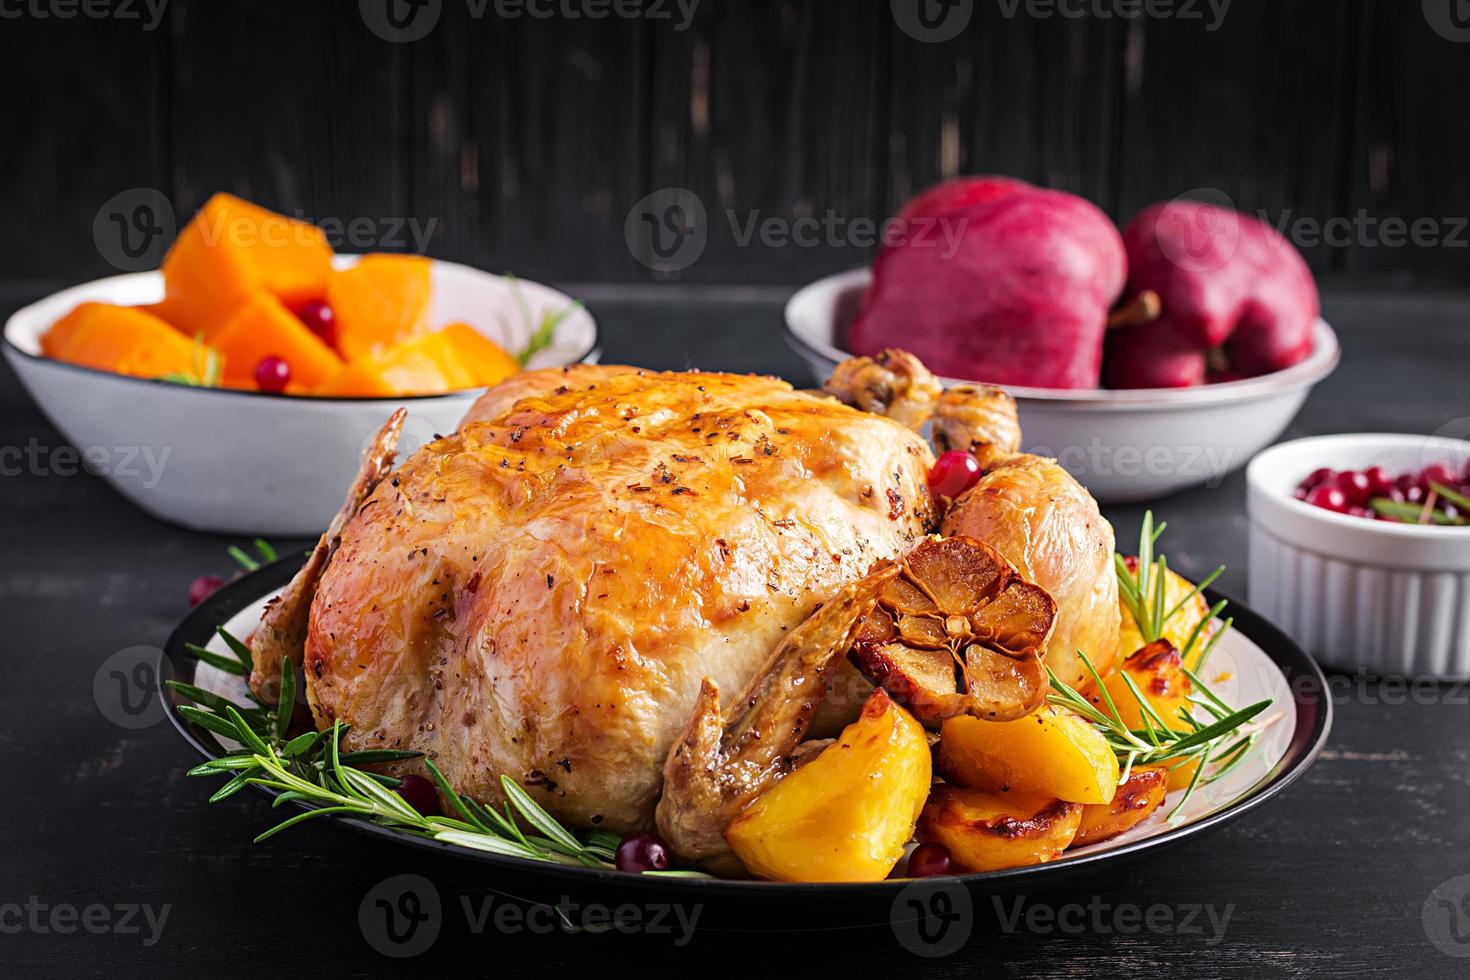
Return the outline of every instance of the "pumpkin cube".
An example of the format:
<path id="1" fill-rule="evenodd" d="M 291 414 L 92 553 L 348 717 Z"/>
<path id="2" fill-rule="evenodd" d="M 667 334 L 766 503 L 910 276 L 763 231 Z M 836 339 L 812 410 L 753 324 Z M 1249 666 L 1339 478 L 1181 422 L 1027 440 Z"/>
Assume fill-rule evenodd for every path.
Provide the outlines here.
<path id="1" fill-rule="evenodd" d="M 203 333 L 208 340 L 257 292 L 266 292 L 293 306 L 326 294 L 333 252 L 322 230 L 308 223 L 291 219 L 222 192 L 211 197 L 180 234 L 164 260 L 165 299 L 160 307 L 166 319 L 187 334 Z"/>
<path id="2" fill-rule="evenodd" d="M 465 324 L 452 324 L 444 329 L 404 342 L 377 355 L 352 361 L 315 392 L 321 395 L 369 397 L 389 397 L 441 393 L 496 384 L 520 370 L 517 361 L 493 342 Z"/>
<path id="3" fill-rule="evenodd" d="M 258 293 L 244 303 L 214 336 L 211 342 L 225 357 L 224 383 L 229 386 L 255 388 L 254 372 L 261 359 L 275 355 L 285 360 L 290 367 L 292 382 L 306 389 L 314 388 L 341 370 L 342 362 L 332 350 L 274 296 L 268 293 Z"/>
<path id="4" fill-rule="evenodd" d="M 87 367 L 138 377 L 158 378 L 171 373 L 195 373 L 196 344 L 161 319 L 143 309 L 96 302 L 84 302 L 50 327 L 41 338 L 41 350 L 46 356 Z"/>
<path id="5" fill-rule="evenodd" d="M 365 256 L 351 268 L 333 272 L 326 295 L 335 315 L 337 348 L 348 361 L 378 354 L 397 344 L 428 332 L 431 289 L 429 260 L 418 256 L 375 254 Z"/>

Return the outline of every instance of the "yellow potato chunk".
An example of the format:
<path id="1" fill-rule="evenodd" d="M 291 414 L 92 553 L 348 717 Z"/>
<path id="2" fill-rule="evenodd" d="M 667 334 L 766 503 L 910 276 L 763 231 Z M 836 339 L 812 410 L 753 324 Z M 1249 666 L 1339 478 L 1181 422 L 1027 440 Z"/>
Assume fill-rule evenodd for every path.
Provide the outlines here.
<path id="1" fill-rule="evenodd" d="M 1122 662 L 1119 671 L 1104 677 L 1104 686 L 1124 724 L 1133 729 L 1144 729 L 1144 713 L 1138 697 L 1123 678 L 1125 674 L 1152 708 L 1157 717 L 1174 730 L 1188 730 L 1179 712 L 1187 708 L 1193 685 L 1185 671 L 1180 655 L 1168 641 L 1161 639 L 1140 649 Z M 1106 703 L 1095 695 L 1089 700 L 1106 714 Z"/>
<path id="2" fill-rule="evenodd" d="M 1045 705 L 1032 714 L 1010 722 L 990 722 L 963 715 L 943 722 L 935 764 L 945 780 L 962 786 L 997 793 L 1035 794 L 1070 802 L 1100 804 L 1111 801 L 1120 775 L 1117 759 L 1103 735 L 1082 717 L 1053 705 Z"/>
<path id="3" fill-rule="evenodd" d="M 932 785 L 931 755 L 923 727 L 879 689 L 868 699 L 858 720 L 847 726 L 836 741 L 752 802 L 725 830 L 725 838 L 750 873 L 776 881 L 807 882 L 843 882 L 876 881 L 886 877 L 902 856 Z"/>
<path id="4" fill-rule="evenodd" d="M 1162 768 L 1142 767 L 1133 770 L 1126 781 L 1120 784 L 1112 801 L 1107 804 L 1084 805 L 1081 822 L 1072 846 L 1077 847 L 1100 842 L 1116 836 L 1139 824 L 1163 803 L 1168 789 L 1168 771 Z"/>
<path id="5" fill-rule="evenodd" d="M 917 830 L 920 841 L 943 843 L 949 850 L 953 862 L 965 871 L 992 871 L 1054 861 L 1072 842 L 1081 823 L 1084 806 L 1041 795 L 1018 793 L 999 795 L 957 786 L 943 785 L 935 787 L 920 817 Z"/>

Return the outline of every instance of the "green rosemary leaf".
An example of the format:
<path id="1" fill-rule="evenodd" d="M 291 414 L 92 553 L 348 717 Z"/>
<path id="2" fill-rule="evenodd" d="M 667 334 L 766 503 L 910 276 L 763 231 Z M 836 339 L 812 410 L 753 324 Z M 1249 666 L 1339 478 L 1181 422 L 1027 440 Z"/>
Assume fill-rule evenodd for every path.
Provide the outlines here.
<path id="1" fill-rule="evenodd" d="M 1412 504 L 1397 502 L 1387 498 L 1374 498 L 1370 503 L 1376 513 L 1392 518 L 1401 523 L 1419 525 L 1425 522 L 1440 526 L 1463 526 L 1469 523 L 1465 519 L 1451 517 L 1438 510 L 1429 510 L 1426 515 L 1423 505 Z"/>
<path id="2" fill-rule="evenodd" d="M 467 804 L 465 800 L 452 788 L 447 779 L 431 759 L 425 757 L 424 762 L 432 779 L 440 791 L 450 802 L 453 808 L 463 816 L 468 823 L 481 832 L 489 834 L 493 832 Z"/>
<path id="3" fill-rule="evenodd" d="M 236 739 L 256 752 L 258 756 L 272 757 L 272 753 L 265 743 L 256 732 L 233 706 L 226 706 L 224 713 L 229 721 L 233 722 L 237 732 Z"/>
<path id="4" fill-rule="evenodd" d="M 643 876 L 670 878 L 696 878 L 709 879 L 715 877 L 710 874 L 692 870 L 677 869 L 673 870 L 653 870 L 641 872 Z"/>
<path id="5" fill-rule="evenodd" d="M 518 836 L 518 831 L 511 825 L 507 824 L 505 818 L 492 808 L 486 808 L 471 798 L 463 797 L 462 800 L 475 818 L 474 822 L 477 827 L 488 832 L 513 837 Z"/>
<path id="6" fill-rule="evenodd" d="M 1185 605 L 1199 595 L 1225 572 L 1225 565 L 1220 565 L 1198 583 L 1163 616 L 1164 623 L 1168 622 L 1183 609 Z"/>
<path id="7" fill-rule="evenodd" d="M 258 537 L 254 539 L 253 544 L 257 552 L 265 562 L 273 562 L 277 560 L 278 556 L 276 551 L 272 545 L 262 538 Z"/>
<path id="8" fill-rule="evenodd" d="M 189 643 L 185 645 L 187 651 L 192 654 L 199 660 L 225 672 L 240 676 L 248 675 L 248 670 L 236 659 L 221 655 L 196 644 Z"/>
<path id="9" fill-rule="evenodd" d="M 388 811 L 401 820 L 410 824 L 422 824 L 425 819 L 399 795 L 385 788 L 367 774 L 350 768 L 344 770 L 347 784 L 367 799 Z"/>
<path id="10" fill-rule="evenodd" d="M 238 770 L 257 769 L 258 765 L 252 756 L 225 756 L 204 763 L 194 767 L 186 772 L 186 776 L 215 776 Z"/>
<path id="11" fill-rule="evenodd" d="M 253 671 L 253 658 L 249 647 L 227 631 L 222 625 L 215 630 L 245 668 L 247 672 Z"/>
<path id="12" fill-rule="evenodd" d="M 227 737 L 238 741 L 239 737 L 235 726 L 228 719 L 191 705 L 179 705 L 176 710 L 187 720 L 215 734 Z"/>
<path id="13" fill-rule="evenodd" d="M 1184 647 L 1179 651 L 1181 659 L 1186 665 L 1190 663 L 1190 654 L 1207 627 L 1216 620 L 1228 604 L 1228 600 L 1223 599 L 1215 603 L 1195 625 L 1187 637 Z"/>
<path id="14" fill-rule="evenodd" d="M 526 821 L 550 839 L 572 849 L 580 849 L 580 843 L 515 782 L 507 776 L 502 775 L 500 780 L 506 799 Z"/>
<path id="15" fill-rule="evenodd" d="M 1233 624 L 1233 618 L 1227 618 L 1222 622 L 1219 630 L 1210 638 L 1202 649 L 1195 665 L 1195 670 L 1202 670 L 1207 661 L 1224 635 L 1229 632 Z"/>
<path id="16" fill-rule="evenodd" d="M 588 846 L 595 848 L 600 848 L 615 852 L 622 842 L 622 838 L 615 834 L 600 830 L 593 830 L 586 835 Z"/>
<path id="17" fill-rule="evenodd" d="M 1203 772 L 1209 761 L 1209 753 L 1207 749 L 1192 775 L 1191 779 L 1179 801 L 1166 817 L 1166 822 L 1172 822 L 1195 792 Z"/>
<path id="18" fill-rule="evenodd" d="M 329 806 L 309 809 L 293 816 L 271 828 L 254 838 L 254 843 L 263 842 L 278 833 L 307 820 L 336 813 L 352 814 L 362 816 L 361 812 L 350 806 Z"/>
<path id="19" fill-rule="evenodd" d="M 473 849 L 510 856 L 545 860 L 543 856 L 534 850 L 518 842 L 483 833 L 470 833 L 459 831 L 442 831 L 434 834 L 434 839 Z"/>
<path id="20" fill-rule="evenodd" d="M 1230 734 L 1273 703 L 1269 698 L 1234 712 L 1226 718 L 1204 727 L 1182 738 L 1170 747 L 1170 753 L 1175 754 L 1196 746 L 1207 744 L 1218 737 Z"/>
<path id="21" fill-rule="evenodd" d="M 281 668 L 281 683 L 279 697 L 274 716 L 274 732 L 276 740 L 281 741 L 287 739 L 295 706 L 295 671 L 288 657 L 283 657 Z"/>
<path id="22" fill-rule="evenodd" d="M 249 785 L 250 772 L 246 771 L 236 775 L 210 797 L 208 803 L 218 802 L 234 794 Z"/>
<path id="23" fill-rule="evenodd" d="M 283 758 L 292 759 L 307 755 L 317 748 L 326 733 L 322 731 L 311 731 L 302 734 L 293 739 L 283 747 L 280 754 Z"/>
<path id="24" fill-rule="evenodd" d="M 164 683 L 172 691 L 204 707 L 221 713 L 226 705 L 235 707 L 243 713 L 247 713 L 251 709 L 243 709 L 226 698 L 198 686 L 175 680 L 168 680 Z"/>
<path id="25" fill-rule="evenodd" d="M 261 564 L 237 545 L 230 545 L 227 549 L 227 553 L 240 565 L 248 572 L 257 571 Z"/>

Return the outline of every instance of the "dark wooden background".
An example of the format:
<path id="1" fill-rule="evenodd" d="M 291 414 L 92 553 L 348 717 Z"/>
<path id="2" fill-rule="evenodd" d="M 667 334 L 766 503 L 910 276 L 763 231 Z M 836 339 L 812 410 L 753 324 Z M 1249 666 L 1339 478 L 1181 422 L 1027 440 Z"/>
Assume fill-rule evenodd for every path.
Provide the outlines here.
<path id="1" fill-rule="evenodd" d="M 1469 46 L 1437 33 L 1417 0 L 1233 0 L 1218 27 L 1205 0 L 1195 6 L 1202 19 L 1033 16 L 1010 0 L 974 0 L 970 28 L 948 43 L 921 43 L 901 31 L 887 0 L 699 0 L 689 28 L 672 0 L 666 18 L 504 17 L 472 0 L 439 0 L 441 19 L 423 40 L 393 44 L 372 33 L 354 0 L 167 0 L 155 30 L 145 0 L 112 0 L 114 17 L 57 16 L 66 0 L 29 0 L 0 22 L 0 120 L 6 148 L 0 155 L 0 277 L 76 281 L 112 270 L 91 229 L 100 208 L 116 193 L 139 187 L 160 189 L 184 218 L 217 188 L 315 218 L 434 221 L 429 254 L 560 282 L 639 282 L 658 278 L 631 255 L 622 230 L 632 204 L 660 187 L 687 187 L 703 201 L 711 218 L 709 248 L 681 277 L 685 282 L 793 284 L 865 261 L 866 251 L 847 242 L 815 247 L 739 245 L 725 216 L 883 218 L 911 192 L 951 173 L 1001 171 L 1087 195 L 1120 221 L 1148 202 L 1207 187 L 1270 219 L 1431 219 L 1447 245 L 1392 247 L 1359 230 L 1348 245 L 1305 249 L 1319 274 L 1380 282 L 1454 284 L 1470 267 L 1470 232 L 1456 228 L 1470 212 Z"/>

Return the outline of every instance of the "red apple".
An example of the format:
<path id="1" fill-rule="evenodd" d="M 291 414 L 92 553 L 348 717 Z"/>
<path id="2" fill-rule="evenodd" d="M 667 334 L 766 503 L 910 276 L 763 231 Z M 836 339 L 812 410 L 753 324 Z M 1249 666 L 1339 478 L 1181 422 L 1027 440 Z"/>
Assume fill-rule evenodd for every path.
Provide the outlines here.
<path id="1" fill-rule="evenodd" d="M 1177 200 L 1149 207 L 1136 216 L 1123 233 L 1130 273 L 1125 306 L 1150 293 L 1157 295 L 1157 319 L 1118 328 L 1109 335 L 1104 359 L 1108 385 L 1121 388 L 1187 386 L 1204 382 L 1208 368 L 1216 377 L 1251 377 L 1287 368 L 1311 354 L 1313 325 L 1319 314 L 1319 297 L 1311 273 L 1297 250 L 1268 224 L 1226 208 L 1195 201 Z"/>
<path id="2" fill-rule="evenodd" d="M 919 194 L 898 213 L 897 240 L 886 244 L 874 264 L 872 281 L 846 339 L 852 352 L 870 356 L 887 347 L 900 347 L 914 353 L 939 375 L 996 383 L 1053 388 L 1089 388 L 1098 386 L 1107 312 L 1121 293 L 1127 274 L 1121 237 L 1104 214 L 1082 198 L 1003 177 L 972 177 L 946 182 Z"/>

